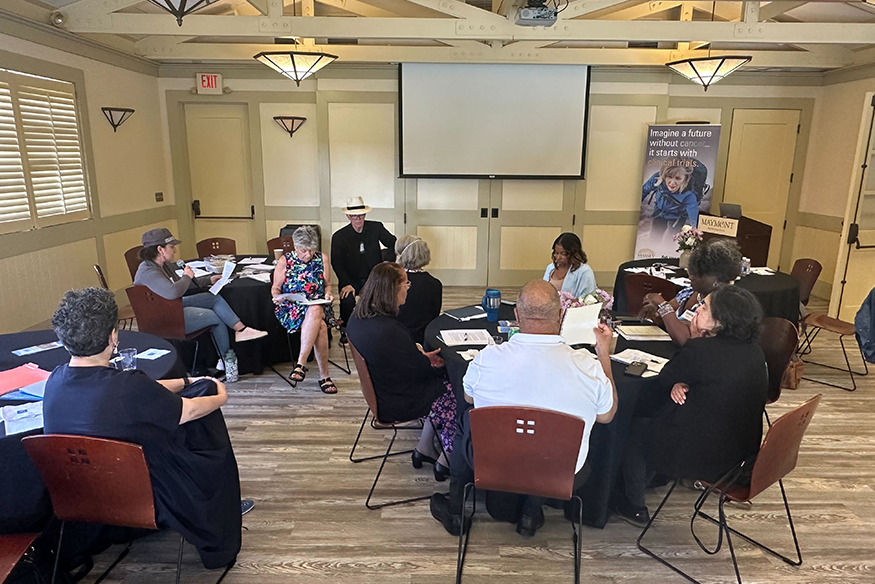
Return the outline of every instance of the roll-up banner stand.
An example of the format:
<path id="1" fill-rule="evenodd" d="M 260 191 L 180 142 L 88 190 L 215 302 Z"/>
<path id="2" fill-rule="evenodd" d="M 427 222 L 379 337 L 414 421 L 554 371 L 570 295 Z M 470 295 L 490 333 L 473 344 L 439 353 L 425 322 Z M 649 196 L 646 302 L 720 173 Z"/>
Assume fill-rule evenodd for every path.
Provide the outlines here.
<path id="1" fill-rule="evenodd" d="M 713 185 L 721 125 L 680 124 L 676 125 L 650 125 L 648 129 L 635 255 L 635 259 L 660 258 L 674 258 L 680 255 L 673 237 L 686 225 L 697 227 L 700 213 L 710 213 Z"/>

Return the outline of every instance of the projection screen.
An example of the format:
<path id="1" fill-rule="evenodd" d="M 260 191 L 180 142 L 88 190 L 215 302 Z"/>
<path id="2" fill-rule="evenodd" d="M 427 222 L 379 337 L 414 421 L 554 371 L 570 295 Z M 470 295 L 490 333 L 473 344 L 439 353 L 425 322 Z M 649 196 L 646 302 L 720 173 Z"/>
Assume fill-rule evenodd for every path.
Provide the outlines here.
<path id="1" fill-rule="evenodd" d="M 524 178 L 583 178 L 589 90 L 589 67 L 580 65 L 465 64 L 402 64 L 399 69 L 400 173 L 405 178 L 467 177 Z"/>

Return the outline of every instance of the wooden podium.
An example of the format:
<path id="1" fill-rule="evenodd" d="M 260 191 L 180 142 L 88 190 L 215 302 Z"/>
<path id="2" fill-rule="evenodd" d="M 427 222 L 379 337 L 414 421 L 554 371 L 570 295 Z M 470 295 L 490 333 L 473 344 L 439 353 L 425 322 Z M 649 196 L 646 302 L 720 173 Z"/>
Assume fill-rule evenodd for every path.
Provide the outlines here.
<path id="1" fill-rule="evenodd" d="M 767 266 L 772 228 L 770 225 L 743 216 L 737 221 L 739 221 L 735 239 L 743 256 L 749 258 L 753 267 Z M 704 233 L 703 241 L 726 236 L 709 233 Z"/>

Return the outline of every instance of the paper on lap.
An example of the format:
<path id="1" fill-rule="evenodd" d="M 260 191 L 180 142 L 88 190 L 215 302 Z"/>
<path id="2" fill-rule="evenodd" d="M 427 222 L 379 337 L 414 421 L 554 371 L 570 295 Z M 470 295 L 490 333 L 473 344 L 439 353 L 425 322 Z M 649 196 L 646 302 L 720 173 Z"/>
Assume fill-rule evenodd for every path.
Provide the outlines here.
<path id="1" fill-rule="evenodd" d="M 296 302 L 305 305 L 310 305 L 331 304 L 331 301 L 323 298 L 310 300 L 306 298 L 305 294 L 301 293 L 287 293 L 278 295 L 274 297 L 284 301 Z"/>
<path id="2" fill-rule="evenodd" d="M 568 345 L 586 344 L 591 345 L 595 344 L 596 338 L 594 330 L 598 325 L 599 315 L 602 307 L 601 303 L 597 304 L 568 308 L 564 313 L 560 331 L 560 335 Z"/>

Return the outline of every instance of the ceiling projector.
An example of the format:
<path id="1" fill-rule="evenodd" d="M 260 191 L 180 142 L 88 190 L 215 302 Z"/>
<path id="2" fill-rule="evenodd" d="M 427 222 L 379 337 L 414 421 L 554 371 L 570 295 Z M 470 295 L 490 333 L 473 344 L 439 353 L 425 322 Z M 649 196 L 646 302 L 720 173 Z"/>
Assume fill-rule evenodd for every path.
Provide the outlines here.
<path id="1" fill-rule="evenodd" d="M 540 2 L 529 2 L 529 4 L 519 10 L 515 24 L 522 26 L 551 26 L 556 23 L 558 12 L 556 8 L 549 7 Z"/>

